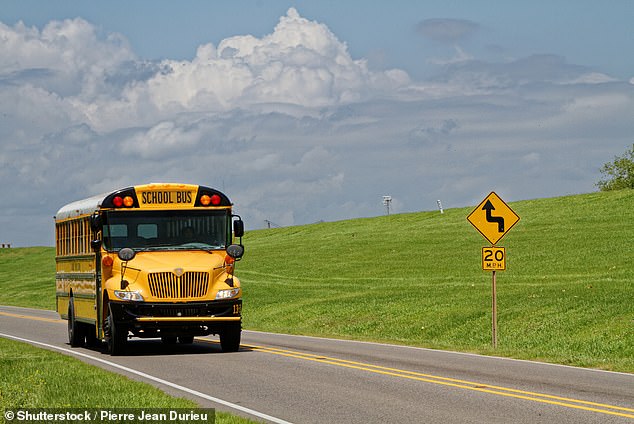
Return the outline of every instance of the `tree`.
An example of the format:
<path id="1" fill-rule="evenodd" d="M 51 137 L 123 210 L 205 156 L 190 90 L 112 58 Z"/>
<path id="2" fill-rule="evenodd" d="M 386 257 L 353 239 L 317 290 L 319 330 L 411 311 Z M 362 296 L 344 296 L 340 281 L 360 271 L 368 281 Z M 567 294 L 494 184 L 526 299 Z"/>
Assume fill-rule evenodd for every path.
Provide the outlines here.
<path id="1" fill-rule="evenodd" d="M 601 191 L 605 191 L 625 189 L 627 188 L 634 189 L 634 143 L 631 148 L 622 156 L 616 156 L 614 161 L 604 164 L 600 171 L 604 175 L 604 179 L 600 180 L 597 185 Z"/>

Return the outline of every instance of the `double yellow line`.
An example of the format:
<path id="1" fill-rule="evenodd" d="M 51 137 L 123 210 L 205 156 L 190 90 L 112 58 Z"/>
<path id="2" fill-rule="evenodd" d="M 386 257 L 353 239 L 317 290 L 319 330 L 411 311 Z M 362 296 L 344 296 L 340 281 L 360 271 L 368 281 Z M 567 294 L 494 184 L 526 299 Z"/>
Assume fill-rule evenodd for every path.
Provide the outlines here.
<path id="1" fill-rule="evenodd" d="M 59 318 L 54 319 L 50 318 L 32 316 L 30 315 L 18 314 L 0 311 L 0 315 L 16 318 L 33 320 L 40 321 L 56 323 L 62 323 L 66 324 L 66 320 Z"/>
<path id="2" fill-rule="evenodd" d="M 305 353 L 289 350 L 270 347 L 246 344 L 242 344 L 241 346 L 257 351 L 305 360 L 385 375 L 412 380 L 491 394 L 495 395 L 520 399 L 570 408 L 629 418 L 634 418 L 634 409 L 574 399 L 498 386 L 416 372 L 358 362 L 320 355 Z"/>

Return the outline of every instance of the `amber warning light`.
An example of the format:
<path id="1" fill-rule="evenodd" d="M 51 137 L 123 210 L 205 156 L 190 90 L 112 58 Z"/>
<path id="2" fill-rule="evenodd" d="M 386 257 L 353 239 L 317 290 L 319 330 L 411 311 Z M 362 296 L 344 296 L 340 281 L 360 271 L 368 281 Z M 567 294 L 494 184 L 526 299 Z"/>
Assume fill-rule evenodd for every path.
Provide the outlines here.
<path id="1" fill-rule="evenodd" d="M 210 196 L 205 194 L 205 195 L 201 196 L 200 201 L 200 203 L 204 206 L 209 206 L 210 204 L 214 206 L 220 205 L 221 201 L 221 197 L 219 195 L 215 194 L 214 194 Z"/>

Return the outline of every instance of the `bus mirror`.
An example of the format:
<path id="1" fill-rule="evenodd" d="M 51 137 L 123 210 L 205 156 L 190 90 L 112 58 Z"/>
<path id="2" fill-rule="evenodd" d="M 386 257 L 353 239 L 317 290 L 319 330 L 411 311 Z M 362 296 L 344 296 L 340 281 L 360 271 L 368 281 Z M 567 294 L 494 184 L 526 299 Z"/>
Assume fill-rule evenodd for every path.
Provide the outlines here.
<path id="1" fill-rule="evenodd" d="M 134 258 L 136 254 L 134 250 L 130 248 L 123 248 L 119 250 L 118 255 L 119 259 L 124 262 L 128 262 Z"/>
<path id="2" fill-rule="evenodd" d="M 93 231 L 97 231 L 101 228 L 102 224 L 102 218 L 101 216 L 97 211 L 90 216 L 90 225 Z"/>
<path id="3" fill-rule="evenodd" d="M 239 219 L 233 222 L 234 232 L 234 236 L 237 237 L 243 237 L 244 233 L 244 225 L 243 220 Z"/>
<path id="4" fill-rule="evenodd" d="M 94 252 L 100 250 L 102 242 L 102 241 L 97 239 L 91 241 L 91 246 Z"/>
<path id="5" fill-rule="evenodd" d="M 244 248 L 242 245 L 232 244 L 231 245 L 227 247 L 226 251 L 229 256 L 235 259 L 239 259 L 243 256 L 244 252 Z"/>

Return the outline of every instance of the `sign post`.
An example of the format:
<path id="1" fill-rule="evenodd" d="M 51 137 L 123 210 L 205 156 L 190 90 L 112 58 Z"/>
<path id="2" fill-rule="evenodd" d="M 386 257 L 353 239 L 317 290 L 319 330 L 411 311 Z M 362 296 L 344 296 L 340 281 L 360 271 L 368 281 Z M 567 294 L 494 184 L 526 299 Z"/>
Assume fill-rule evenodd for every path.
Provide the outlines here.
<path id="1" fill-rule="evenodd" d="M 497 347 L 497 292 L 496 275 L 496 271 L 492 271 L 492 344 L 494 349 L 498 348 Z"/>
<path id="2" fill-rule="evenodd" d="M 519 221 L 520 217 L 494 192 L 492 192 L 468 215 L 467 220 L 491 243 L 491 247 L 482 247 L 482 269 L 486 271 L 492 271 L 492 346 L 497 349 L 497 271 L 502 271 L 506 270 L 506 251 L 504 247 L 499 247 L 494 245 Z"/>

